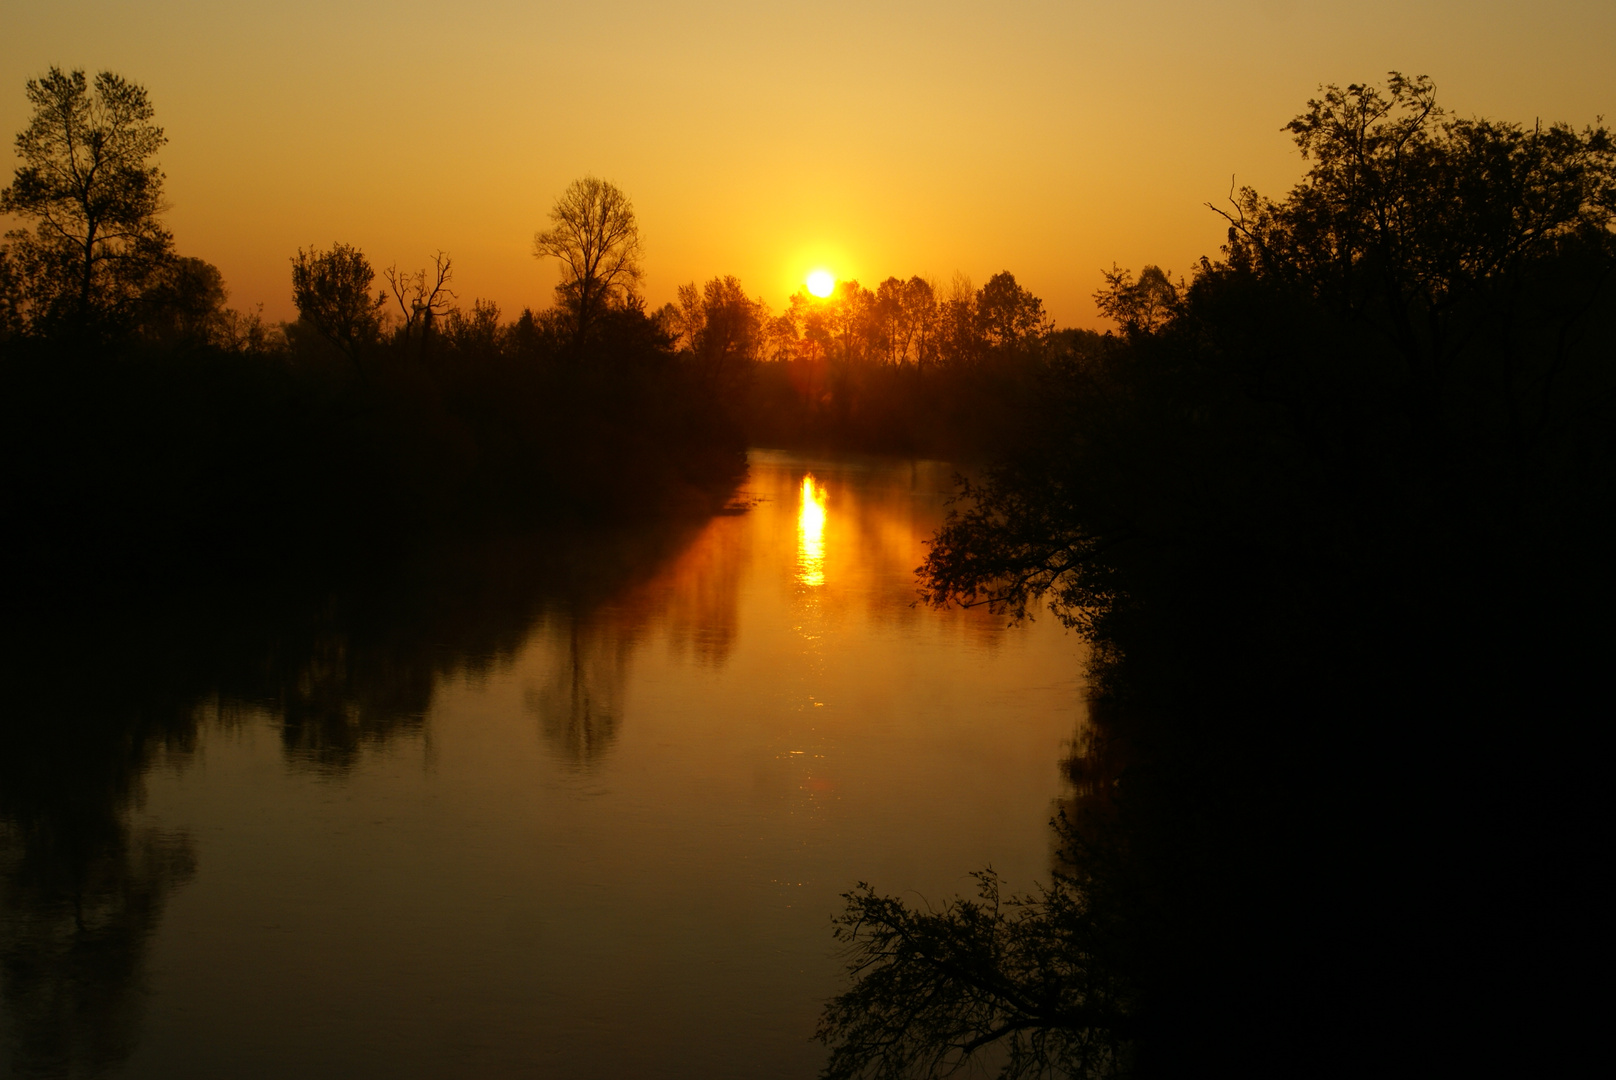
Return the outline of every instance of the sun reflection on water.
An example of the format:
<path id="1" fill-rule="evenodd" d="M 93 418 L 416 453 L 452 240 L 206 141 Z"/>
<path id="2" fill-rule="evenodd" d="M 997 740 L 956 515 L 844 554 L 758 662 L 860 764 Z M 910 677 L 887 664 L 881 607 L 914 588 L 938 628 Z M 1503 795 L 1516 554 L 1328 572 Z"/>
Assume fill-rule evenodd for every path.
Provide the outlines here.
<path id="1" fill-rule="evenodd" d="M 810 587 L 817 587 L 825 584 L 823 538 L 825 523 L 825 490 L 810 473 L 804 476 L 801 488 L 801 504 L 798 521 L 798 554 L 797 579 L 800 584 Z"/>

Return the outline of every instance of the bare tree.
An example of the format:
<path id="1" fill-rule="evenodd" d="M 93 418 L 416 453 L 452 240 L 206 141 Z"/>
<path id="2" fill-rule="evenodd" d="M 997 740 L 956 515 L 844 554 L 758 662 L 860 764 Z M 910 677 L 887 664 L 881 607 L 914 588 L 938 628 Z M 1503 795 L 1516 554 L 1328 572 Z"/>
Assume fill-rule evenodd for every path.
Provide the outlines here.
<path id="1" fill-rule="evenodd" d="M 456 296 L 448 284 L 452 278 L 452 259 L 440 249 L 435 255 L 432 271 L 424 269 L 411 273 L 401 271 L 396 264 L 383 271 L 383 278 L 403 317 L 403 338 L 408 341 L 416 327 L 420 327 L 420 338 L 424 345 L 430 336 L 435 322 L 447 315 Z"/>
<path id="2" fill-rule="evenodd" d="M 561 264 L 562 280 L 557 289 L 558 298 L 572 316 L 575 344 L 581 344 L 602 310 L 631 296 L 644 275 L 641 266 L 643 250 L 631 201 L 617 186 L 589 175 L 572 183 L 550 211 L 551 228 L 534 235 L 535 258 L 555 257 Z"/>

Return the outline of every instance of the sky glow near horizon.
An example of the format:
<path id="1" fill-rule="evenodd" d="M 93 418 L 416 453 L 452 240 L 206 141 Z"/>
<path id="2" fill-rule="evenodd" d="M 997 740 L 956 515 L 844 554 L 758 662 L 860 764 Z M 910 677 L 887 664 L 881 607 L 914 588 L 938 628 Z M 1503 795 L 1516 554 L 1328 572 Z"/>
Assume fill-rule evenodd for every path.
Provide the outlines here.
<path id="1" fill-rule="evenodd" d="M 1062 325 L 1099 326 L 1091 298 L 1104 268 L 1155 263 L 1180 272 L 1222 243 L 1221 220 L 1205 206 L 1243 184 L 1278 197 L 1304 170 L 1283 126 L 1325 82 L 1382 81 L 1388 69 L 1432 76 L 1441 102 L 1458 114 L 1586 125 L 1616 109 L 1616 3 L 1368 3 L 1351 6 L 1265 0 L 1209 5 L 1170 0 L 1143 10 L 1096 3 L 801 5 L 471 2 L 451 10 L 413 0 L 332 6 L 301 0 L 214 5 L 195 0 L 142 3 L 0 0 L 0 128 L 6 181 L 15 165 L 9 141 L 29 117 L 22 84 L 52 67 L 113 70 L 146 86 L 170 139 L 161 156 L 178 250 L 218 264 L 239 308 L 261 303 L 272 320 L 291 316 L 288 258 L 301 246 L 356 243 L 376 265 L 423 266 L 439 248 L 452 254 L 460 302 L 490 297 L 507 313 L 550 304 L 557 268 L 531 257 L 532 238 L 559 192 L 586 172 L 614 181 L 632 197 L 646 246 L 646 299 L 658 307 L 683 283 L 730 273 L 777 310 L 816 267 L 872 287 L 889 275 L 985 278 L 1009 268 Z"/>

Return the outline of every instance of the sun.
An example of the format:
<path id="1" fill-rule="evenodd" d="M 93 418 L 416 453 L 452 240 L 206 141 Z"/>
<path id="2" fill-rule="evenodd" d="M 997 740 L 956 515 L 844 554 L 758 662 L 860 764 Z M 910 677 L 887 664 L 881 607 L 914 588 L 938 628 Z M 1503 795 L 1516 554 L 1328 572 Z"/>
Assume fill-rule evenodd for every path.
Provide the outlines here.
<path id="1" fill-rule="evenodd" d="M 830 296 L 834 289 L 836 281 L 835 276 L 828 271 L 822 269 L 813 271 L 807 276 L 806 283 L 808 291 L 816 297 L 824 298 Z"/>

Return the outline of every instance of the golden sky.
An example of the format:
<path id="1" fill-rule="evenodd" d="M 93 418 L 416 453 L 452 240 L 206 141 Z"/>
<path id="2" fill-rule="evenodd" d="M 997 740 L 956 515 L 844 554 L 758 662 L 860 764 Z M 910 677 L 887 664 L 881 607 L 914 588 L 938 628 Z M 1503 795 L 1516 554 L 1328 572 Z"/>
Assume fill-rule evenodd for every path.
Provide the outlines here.
<path id="1" fill-rule="evenodd" d="M 531 258 L 531 237 L 566 184 L 592 171 L 631 195 L 645 236 L 648 300 L 659 306 L 681 283 L 731 272 L 778 309 L 816 265 L 872 285 L 887 276 L 1015 273 L 1063 325 L 1096 325 L 1091 298 L 1102 267 L 1156 263 L 1180 269 L 1220 244 L 1219 220 L 1203 204 L 1224 198 L 1233 180 L 1279 195 L 1302 170 L 1283 127 L 1322 82 L 1376 81 L 1389 69 L 1433 76 L 1443 103 L 1462 114 L 1589 123 L 1616 110 L 1616 2 L 1181 2 L 817 3 L 705 2 L 350 2 L 0 0 L 0 131 L 9 137 L 27 122 L 23 82 L 52 65 L 114 70 L 147 86 L 170 140 L 161 157 L 179 249 L 219 265 L 239 307 L 261 302 L 273 319 L 291 316 L 288 257 L 302 244 L 356 243 L 380 266 L 420 266 L 440 247 L 453 255 L 460 298 L 491 297 L 508 313 L 549 303 L 556 270 Z"/>

